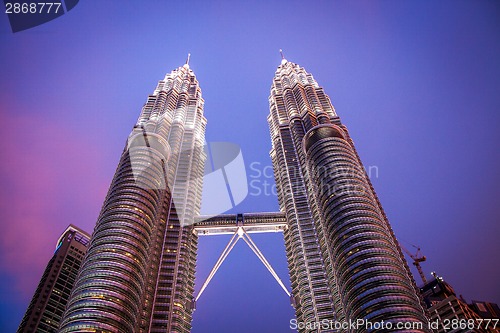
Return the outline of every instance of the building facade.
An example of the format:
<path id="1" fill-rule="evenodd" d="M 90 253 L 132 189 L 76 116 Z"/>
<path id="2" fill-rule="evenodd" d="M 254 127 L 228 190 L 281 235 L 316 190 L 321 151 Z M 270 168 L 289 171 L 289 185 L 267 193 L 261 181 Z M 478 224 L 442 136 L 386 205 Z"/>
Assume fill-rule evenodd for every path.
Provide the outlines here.
<path id="1" fill-rule="evenodd" d="M 497 327 L 498 325 L 498 315 L 496 320 L 491 320 L 495 318 L 494 313 L 489 311 L 494 309 L 494 304 L 490 303 L 473 301 L 469 306 L 462 297 L 458 297 L 450 284 L 446 282 L 443 278 L 433 272 L 434 279 L 422 286 L 420 290 L 429 313 L 431 322 L 433 322 L 437 333 L 496 333 L 500 331 Z M 484 312 L 477 312 L 478 309 L 484 310 Z M 487 309 L 486 304 L 491 306 Z"/>
<path id="2" fill-rule="evenodd" d="M 500 319 L 500 307 L 496 303 L 481 301 L 477 301 L 473 300 L 469 305 L 469 307 L 473 309 L 481 318 L 486 319 Z"/>
<path id="3" fill-rule="evenodd" d="M 82 266 L 60 328 L 61 332 L 189 332 L 191 327 L 191 300 L 194 289 L 194 281 L 197 239 L 189 229 L 182 227 L 199 215 L 205 155 L 203 148 L 206 120 L 203 114 L 203 100 L 198 81 L 187 63 L 167 74 L 148 98 L 134 128 L 129 136 L 94 230 L 87 256 Z"/>
<path id="4" fill-rule="evenodd" d="M 347 130 L 338 117 L 328 97 L 311 75 L 298 65 L 283 59 L 275 74 L 271 89 L 269 122 L 272 145 L 271 153 L 277 185 L 280 213 L 270 213 L 268 222 L 259 215 L 259 224 L 273 223 L 284 218 L 287 227 L 277 226 L 284 235 L 292 292 L 291 297 L 298 321 L 306 325 L 325 321 L 346 322 L 362 319 L 374 322 L 421 324 L 421 328 L 412 327 L 411 332 L 429 332 L 424 307 L 409 269 Z M 197 230 L 192 225 L 199 214 L 204 167 L 206 155 L 203 149 L 206 122 L 200 88 L 193 72 L 187 64 L 166 75 L 148 99 L 128 139 L 104 203 L 60 328 L 60 332 L 190 332 L 193 307 L 193 297 L 198 233 L 211 234 L 210 228 L 227 228 L 228 218 L 213 218 L 212 223 L 198 224 Z M 360 326 L 339 331 L 366 332 L 366 327 Z M 317 329 L 318 333 L 337 331 L 333 329 Z M 244 220 L 236 218 L 236 224 Z"/>
<path id="5" fill-rule="evenodd" d="M 272 143 L 271 156 L 273 162 L 280 209 L 286 214 L 288 229 L 284 231 L 288 263 L 297 320 L 306 323 L 320 322 L 325 319 L 340 322 L 346 322 L 364 319 L 372 322 L 411 323 L 423 323 L 420 332 L 428 331 L 424 307 L 418 295 L 418 290 L 400 248 L 346 128 L 337 115 L 328 97 L 312 76 L 301 67 L 284 59 L 275 74 L 271 89 L 269 123 Z M 350 331 L 366 332 L 368 328 L 361 326 Z"/>
<path id="6" fill-rule="evenodd" d="M 17 331 L 19 333 L 37 332 L 38 333 L 51 333 L 56 332 L 71 292 L 79 269 L 87 248 L 90 239 L 90 235 L 73 225 L 70 225 L 62 234 L 57 242 L 55 251 L 52 257 L 48 263 L 31 301 Z"/>

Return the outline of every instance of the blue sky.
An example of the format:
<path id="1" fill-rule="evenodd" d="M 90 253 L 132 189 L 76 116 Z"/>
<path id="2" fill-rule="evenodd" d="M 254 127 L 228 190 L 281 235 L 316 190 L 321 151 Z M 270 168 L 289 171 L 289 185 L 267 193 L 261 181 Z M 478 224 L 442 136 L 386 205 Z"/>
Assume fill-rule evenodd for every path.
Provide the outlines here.
<path id="1" fill-rule="evenodd" d="M 19 323 L 61 232 L 71 222 L 91 232 L 127 137 L 147 97 L 164 74 L 183 64 L 188 52 L 192 54 L 190 64 L 200 83 L 204 99 L 208 141 L 228 141 L 240 145 L 249 176 L 256 173 L 249 165 L 270 166 L 270 142 L 267 124 L 269 88 L 283 49 L 287 58 L 306 68 L 326 90 L 343 122 L 348 126 L 364 165 L 379 170 L 371 178 L 398 238 L 408 247 L 417 243 L 429 260 L 422 265 L 428 277 L 435 270 L 467 299 L 500 301 L 500 270 L 493 257 L 500 252 L 499 232 L 500 104 L 500 4 L 494 1 L 333 1 L 183 2 L 153 0 L 148 2 L 82 1 L 72 11 L 49 23 L 13 35 L 5 15 L 0 15 L 0 61 L 3 70 L 0 79 L 1 133 L 0 208 L 0 329 L 13 332 Z M 286 295 L 246 245 L 238 244 L 200 299 L 193 319 L 193 332 L 262 332 L 287 332 L 293 313 Z M 282 236 L 276 234 L 253 237 L 285 283 L 289 285 Z M 199 289 L 229 238 L 200 238 L 197 284 Z M 277 198 L 271 195 L 248 196 L 233 212 L 277 211 Z M 273 180 L 262 175 L 261 182 Z"/>

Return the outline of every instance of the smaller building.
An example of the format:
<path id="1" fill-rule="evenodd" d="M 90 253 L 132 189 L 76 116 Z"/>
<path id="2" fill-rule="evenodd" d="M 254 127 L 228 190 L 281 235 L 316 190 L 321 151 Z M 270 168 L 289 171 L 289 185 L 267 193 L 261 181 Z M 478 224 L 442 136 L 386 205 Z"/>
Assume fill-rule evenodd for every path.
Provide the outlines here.
<path id="1" fill-rule="evenodd" d="M 56 248 L 52 257 L 48 263 L 26 312 L 17 331 L 19 333 L 24 332 L 51 333 L 57 331 L 62 315 L 64 311 L 85 253 L 90 239 L 90 235 L 84 231 L 71 224 L 63 233 L 56 243 Z"/>
<path id="2" fill-rule="evenodd" d="M 472 301 L 469 305 L 481 318 L 486 319 L 500 319 L 500 309 L 498 305 L 498 304 L 488 302 L 478 301 Z M 500 326 L 500 322 L 499 325 L 497 326 Z"/>
<path id="3" fill-rule="evenodd" d="M 469 306 L 462 297 L 458 298 L 451 285 L 444 281 L 444 279 L 433 273 L 434 279 L 423 286 L 420 290 L 430 316 L 431 325 L 437 323 L 436 332 L 441 333 L 496 333 L 500 332 L 498 323 L 494 329 L 495 322 L 484 322 L 485 316 L 478 314 L 483 312 L 476 311 L 473 306 Z M 477 304 L 478 308 L 485 313 L 489 313 L 489 308 L 482 305 L 491 303 L 479 302 L 472 302 Z"/>

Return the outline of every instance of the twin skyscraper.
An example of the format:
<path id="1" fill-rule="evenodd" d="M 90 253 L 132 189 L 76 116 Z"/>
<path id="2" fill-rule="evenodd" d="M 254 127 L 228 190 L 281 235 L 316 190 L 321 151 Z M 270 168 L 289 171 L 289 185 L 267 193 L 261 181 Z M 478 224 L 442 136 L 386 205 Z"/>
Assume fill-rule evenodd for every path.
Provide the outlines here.
<path id="1" fill-rule="evenodd" d="M 324 91 L 305 69 L 283 58 L 271 84 L 269 123 L 272 145 L 271 153 L 280 209 L 280 213 L 263 215 L 254 222 L 266 224 L 266 217 L 278 216 L 285 222 L 283 229 L 292 291 L 291 296 L 297 322 L 306 324 L 327 321 L 340 323 L 361 320 L 391 323 L 394 329 L 403 323 L 422 323 L 421 328 L 393 330 L 412 332 L 428 332 L 426 314 L 408 266 L 347 130 Z M 198 235 L 196 224 L 200 211 L 206 154 L 204 147 L 206 119 L 203 113 L 204 102 L 199 84 L 190 66 L 186 64 L 166 75 L 149 97 L 128 139 L 105 200 L 60 325 L 60 332 L 189 332 L 191 328 Z M 365 332 L 366 328 L 360 326 L 337 330 L 347 332 Z M 336 332 L 333 328 L 324 329 L 318 328 L 317 332 Z"/>

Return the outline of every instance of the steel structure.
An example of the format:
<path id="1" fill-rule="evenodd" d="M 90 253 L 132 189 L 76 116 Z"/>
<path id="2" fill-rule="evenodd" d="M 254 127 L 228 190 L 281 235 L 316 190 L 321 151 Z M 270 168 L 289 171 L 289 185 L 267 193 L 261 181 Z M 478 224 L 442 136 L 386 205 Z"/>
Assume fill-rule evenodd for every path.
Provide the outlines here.
<path id="1" fill-rule="evenodd" d="M 249 234 L 254 233 L 283 232 L 287 227 L 285 216 L 283 213 L 278 212 L 274 213 L 263 213 L 235 214 L 221 215 L 213 217 L 200 216 L 197 221 L 193 226 L 193 232 L 199 236 L 231 234 L 232 236 L 229 242 L 223 251 L 194 300 L 196 302 L 204 291 L 215 274 L 236 244 L 241 238 L 245 242 L 261 261 L 289 297 L 290 293 L 265 257 L 253 241 Z"/>

